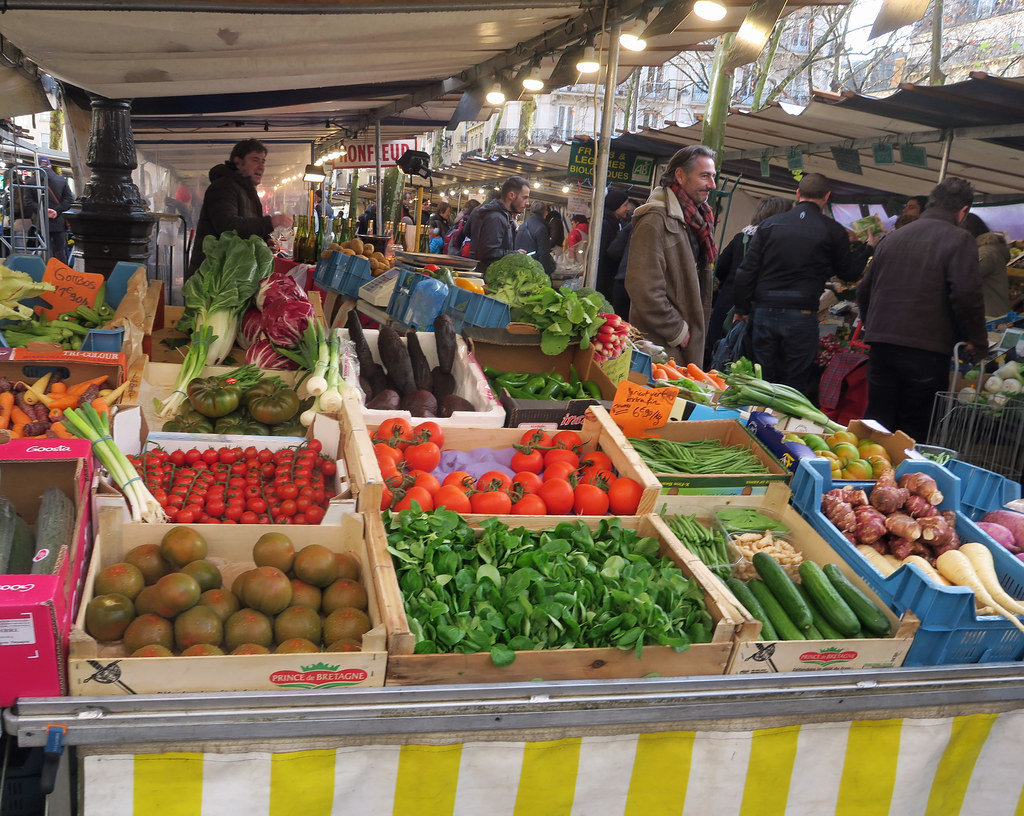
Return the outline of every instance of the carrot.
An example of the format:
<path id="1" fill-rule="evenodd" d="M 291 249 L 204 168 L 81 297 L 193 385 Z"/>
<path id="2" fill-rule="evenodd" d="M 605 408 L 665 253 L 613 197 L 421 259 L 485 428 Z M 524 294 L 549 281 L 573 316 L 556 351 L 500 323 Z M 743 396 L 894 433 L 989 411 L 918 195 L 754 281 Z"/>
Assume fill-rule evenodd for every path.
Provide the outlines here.
<path id="1" fill-rule="evenodd" d="M 85 392 L 91 385 L 102 386 L 109 378 L 105 375 L 93 378 L 66 387 L 66 394 L 69 396 L 79 396 Z"/>
<path id="2" fill-rule="evenodd" d="M 66 439 L 75 438 L 74 434 L 70 433 L 62 422 L 53 422 L 51 425 L 50 430 L 54 432 L 57 437 Z"/>
<path id="3" fill-rule="evenodd" d="M 717 389 L 717 385 L 711 377 L 707 374 L 698 366 L 694 363 L 689 363 L 686 367 L 686 372 L 694 381 L 715 387 Z"/>
<path id="4" fill-rule="evenodd" d="M 728 386 L 727 382 L 722 378 L 716 369 L 712 369 L 707 372 L 709 377 L 717 383 L 719 390 L 726 390 Z"/>
<path id="5" fill-rule="evenodd" d="M 63 409 L 57 409 L 51 408 L 48 413 L 48 418 L 53 422 L 58 422 L 62 421 L 64 417 L 64 413 Z"/>
<path id="6" fill-rule="evenodd" d="M 652 376 L 654 380 L 666 380 L 669 378 L 667 374 L 659 364 L 657 367 L 652 367 Z"/>
<path id="7" fill-rule="evenodd" d="M 21 438 L 27 423 L 16 423 L 9 431 L 10 435 L 14 438 Z"/>
<path id="8" fill-rule="evenodd" d="M 16 405 L 12 405 L 11 412 L 11 421 L 16 425 L 24 425 L 35 420 L 28 416 L 27 413 Z"/>
<path id="9" fill-rule="evenodd" d="M 98 414 L 109 413 L 110 409 L 106 399 L 102 397 L 97 397 L 89 403 Z"/>
<path id="10" fill-rule="evenodd" d="M 14 406 L 15 397 L 12 391 L 0 393 L 0 429 L 6 429 L 10 426 L 12 410 Z"/>
<path id="11" fill-rule="evenodd" d="M 52 397 L 66 393 L 68 386 L 62 381 L 51 382 L 49 389 L 49 393 Z"/>
<path id="12" fill-rule="evenodd" d="M 62 396 L 52 398 L 49 406 L 50 410 L 63 410 L 69 408 L 77 408 L 81 394 L 71 395 L 70 390 Z"/>

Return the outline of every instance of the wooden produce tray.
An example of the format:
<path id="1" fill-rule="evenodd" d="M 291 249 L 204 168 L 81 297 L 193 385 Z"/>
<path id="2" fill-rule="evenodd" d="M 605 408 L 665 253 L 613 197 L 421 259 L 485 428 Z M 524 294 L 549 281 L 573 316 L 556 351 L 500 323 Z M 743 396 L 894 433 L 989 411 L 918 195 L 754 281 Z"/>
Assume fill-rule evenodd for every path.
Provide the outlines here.
<path id="1" fill-rule="evenodd" d="M 599 450 L 607 454 L 618 474 L 633 479 L 644 488 L 636 515 L 653 512 L 662 485 L 650 469 L 626 441 L 625 436 L 603 407 L 595 405 L 587 408 L 580 434 L 583 440 L 583 454 Z M 527 430 L 522 428 L 485 428 L 444 427 L 444 449 L 466 451 L 484 447 L 496 449 L 509 448 L 519 443 Z M 363 458 L 364 472 L 372 484 L 381 485 L 383 480 L 376 458 L 371 449 L 369 461 Z M 361 407 L 356 403 L 346 402 L 346 410 L 350 413 L 346 421 L 356 427 L 362 418 L 357 413 Z M 379 425 L 371 420 L 366 426 L 371 435 Z M 487 516 L 468 515 L 467 519 L 483 519 Z M 413 419 L 413 424 L 423 420 Z"/>
<path id="2" fill-rule="evenodd" d="M 737 638 L 753 639 L 761 625 L 738 607 L 704 564 L 685 548 L 656 515 L 622 518 L 623 527 L 637 530 L 641 535 L 656 537 L 661 545 L 660 554 L 670 558 L 688 578 L 695 579 L 701 588 L 714 626 L 711 643 L 695 644 L 682 653 L 665 646 L 645 646 L 639 659 L 633 650 L 610 648 L 588 648 L 516 652 L 516 660 L 507 667 L 495 667 L 489 653 L 459 654 L 413 654 L 416 638 L 410 628 L 381 519 L 377 514 L 367 514 L 366 536 L 378 595 L 390 641 L 386 685 L 422 685 L 529 681 L 534 680 L 574 680 L 638 678 L 650 675 L 679 676 L 723 674 Z M 550 529 L 562 521 L 581 522 L 594 530 L 601 519 L 594 517 L 547 517 L 503 516 L 498 519 L 509 526 L 537 530 Z"/>
<path id="3" fill-rule="evenodd" d="M 263 533 L 279 532 L 292 536 L 297 550 L 308 544 L 321 544 L 336 552 L 354 552 L 362 565 L 361 581 L 368 594 L 368 613 L 373 627 L 362 639 L 362 651 L 309 654 L 146 657 L 127 657 L 121 644 L 100 644 L 85 631 L 85 609 L 94 592 L 95 575 L 102 569 L 122 560 L 125 553 L 137 545 L 159 543 L 165 533 L 175 525 L 123 523 L 116 509 L 101 512 L 100 529 L 86 582 L 82 606 L 70 637 L 68 668 L 70 696 L 192 692 L 282 690 L 336 690 L 340 688 L 383 686 L 387 659 L 383 606 L 378 595 L 364 535 L 364 518 L 358 514 L 344 516 L 341 527 L 307 526 L 297 535 L 297 528 L 286 525 L 202 525 L 199 529 L 209 545 L 208 558 L 226 559 L 234 567 L 229 576 L 252 567 L 252 546 Z"/>

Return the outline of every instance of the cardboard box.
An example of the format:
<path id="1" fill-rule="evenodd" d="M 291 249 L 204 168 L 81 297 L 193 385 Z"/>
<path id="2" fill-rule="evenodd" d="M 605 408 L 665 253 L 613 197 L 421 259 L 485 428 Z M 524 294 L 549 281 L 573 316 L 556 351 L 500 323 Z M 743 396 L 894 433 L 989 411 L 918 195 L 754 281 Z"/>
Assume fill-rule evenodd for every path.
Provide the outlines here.
<path id="1" fill-rule="evenodd" d="M 79 601 L 91 544 L 88 494 L 91 472 L 91 446 L 86 440 L 43 439 L 16 439 L 0 445 L 0 492 L 12 502 L 20 515 L 31 525 L 36 523 L 42 489 L 50 484 L 59 487 L 75 502 L 77 516 L 73 538 L 61 547 L 53 572 L 47 575 L 0 575 L 0 707 L 10 706 L 20 696 L 56 696 L 67 692 L 66 661 L 69 634 Z"/>
<path id="2" fill-rule="evenodd" d="M 439 417 L 431 419 L 443 427 L 501 428 L 505 425 L 506 412 L 493 393 L 481 368 L 462 337 L 457 337 L 455 358 L 452 371 L 456 384 L 455 393 L 471 402 L 477 411 L 457 411 L 449 417 Z M 370 424 L 378 424 L 391 417 L 403 417 L 414 422 L 419 421 L 407 411 L 367 409 L 363 408 L 362 413 L 366 422 Z M 417 333 L 418 340 L 431 368 L 438 364 L 434 332 L 423 331 Z M 380 362 L 377 344 L 379 331 L 364 328 L 364 335 L 375 361 Z M 354 352 L 342 364 L 350 363 L 358 370 Z M 345 340 L 349 337 L 346 329 L 340 334 Z"/>
<path id="3" fill-rule="evenodd" d="M 320 440 L 323 452 L 334 452 L 338 468 L 333 478 L 333 494 L 321 525 L 337 526 L 344 515 L 359 510 L 377 510 L 381 503 L 383 483 L 366 429 L 357 410 L 346 415 L 358 424 L 349 424 L 348 419 L 340 421 L 324 414 L 317 414 L 307 432 L 307 438 Z M 297 445 L 301 440 L 295 437 L 274 436 L 217 435 L 151 432 L 139 405 L 115 411 L 112 423 L 112 434 L 115 442 L 123 452 L 130 455 L 140 453 L 145 443 L 171 451 L 180 449 L 254 446 L 274 450 Z M 129 522 L 130 514 L 126 500 L 104 471 L 97 471 L 93 493 L 93 510 L 96 521 L 103 507 L 115 506 L 121 510 L 123 521 Z"/>
<path id="4" fill-rule="evenodd" d="M 111 387 L 118 387 L 128 376 L 125 354 L 118 352 L 60 351 L 37 351 L 20 348 L 0 348 L 0 376 L 8 378 L 13 382 L 20 380 L 31 382 L 50 372 L 59 372 L 69 384 L 106 375 Z"/>
<path id="5" fill-rule="evenodd" d="M 649 431 L 649 435 L 680 442 L 715 439 L 727 446 L 741 446 L 749 449 L 765 468 L 766 473 L 732 474 L 707 474 L 655 473 L 663 486 L 663 493 L 672 494 L 682 491 L 693 493 L 713 493 L 746 492 L 766 486 L 774 482 L 788 482 L 790 474 L 759 440 L 751 433 L 741 421 L 734 419 L 693 421 L 674 422 Z"/>
<path id="6" fill-rule="evenodd" d="M 515 661 L 507 667 L 495 667 L 489 653 L 459 654 L 413 654 L 416 639 L 409 625 L 380 517 L 367 515 L 367 532 L 378 595 L 381 599 L 389 640 L 387 685 L 416 685 L 543 680 L 579 680 L 645 677 L 652 674 L 667 676 L 713 675 L 723 673 L 738 635 L 753 640 L 761 625 L 728 598 L 722 585 L 690 551 L 683 547 L 659 517 L 652 515 L 623 518 L 622 526 L 659 539 L 660 554 L 672 560 L 685 576 L 699 583 L 713 624 L 712 642 L 692 645 L 682 653 L 665 646 L 645 646 L 639 659 L 634 651 L 614 648 L 583 648 L 517 652 Z M 498 519 L 511 526 L 537 530 L 551 529 L 564 518 L 554 517 L 503 516 Z M 592 517 L 573 519 L 595 529 L 600 520 Z"/>
<path id="7" fill-rule="evenodd" d="M 363 636 L 361 652 L 276 655 L 240 655 L 156 658 L 132 658 L 124 655 L 123 644 L 100 644 L 85 631 L 85 605 L 92 596 L 97 572 L 122 560 L 126 552 L 139 544 L 157 544 L 173 525 L 123 523 L 118 513 L 107 510 L 102 517 L 93 560 L 86 582 L 83 606 L 72 630 L 68 663 L 69 689 L 71 696 L 193 692 L 281 690 L 337 690 L 341 688 L 382 686 L 387 659 L 385 629 L 365 544 L 362 515 L 352 514 L 343 517 L 340 534 L 337 527 L 309 526 L 296 535 L 298 528 L 286 525 L 208 525 L 202 530 L 209 546 L 208 558 L 218 558 L 235 565 L 238 570 L 252 567 L 252 546 L 265 532 L 280 532 L 292 537 L 297 549 L 309 544 L 321 544 L 336 552 L 354 552 L 362 566 L 361 580 L 368 594 L 371 631 Z"/>
<path id="8" fill-rule="evenodd" d="M 783 433 L 813 433 L 828 434 L 824 431 L 808 431 L 782 430 L 783 424 L 773 415 L 762 412 L 752 412 L 747 424 L 748 429 L 791 471 L 795 471 L 801 458 L 816 458 L 815 450 L 802 443 L 784 441 Z M 901 431 L 892 432 L 874 420 L 851 420 L 846 429 L 855 434 L 859 440 L 867 439 L 882 445 L 888 454 L 894 468 L 905 459 L 924 459 L 922 455 L 915 450 L 915 441 Z"/>
<path id="9" fill-rule="evenodd" d="M 644 490 L 637 511 L 637 516 L 652 512 L 661 487 L 658 480 L 633 449 L 628 445 L 622 432 L 614 423 L 604 409 L 598 405 L 586 410 L 583 424 L 579 431 L 583 443 L 582 450 L 584 454 L 599 450 L 607 454 L 618 475 L 633 478 Z M 479 448 L 508 449 L 520 443 L 524 431 L 514 428 L 484 429 L 462 428 L 445 428 L 443 450 L 469 451 Z M 374 454 L 372 468 L 367 468 L 365 472 L 371 473 L 374 484 L 383 484 L 383 479 Z M 366 428 L 371 436 L 378 424 L 371 424 Z M 348 411 L 359 411 L 359 406 L 347 405 Z"/>
<path id="10" fill-rule="evenodd" d="M 487 366 L 500 371 L 513 371 L 536 374 L 555 372 L 569 380 L 573 368 L 580 380 L 590 380 L 596 383 L 601 393 L 603 407 L 609 408 L 616 392 L 616 385 L 593 359 L 593 350 L 570 346 L 563 354 L 553 356 L 544 354 L 539 345 L 539 335 L 523 335 L 532 340 L 528 343 L 494 343 L 479 338 L 472 341 L 472 355 L 481 366 Z M 506 427 L 514 428 L 531 427 L 565 427 L 564 417 L 577 412 L 570 410 L 570 401 L 516 399 L 503 389 L 500 398 L 507 412 Z"/>
<path id="11" fill-rule="evenodd" d="M 711 499 L 694 496 L 662 497 L 657 506 L 672 514 L 712 514 L 714 506 L 753 507 L 773 514 L 790 529 L 786 539 L 806 558 L 822 565 L 835 564 L 851 582 L 870 597 L 889 620 L 894 634 L 888 638 L 853 638 L 807 641 L 759 641 L 746 630 L 737 638 L 727 671 L 731 674 L 752 674 L 782 672 L 894 668 L 902 665 L 910 649 L 920 622 L 912 613 L 899 620 L 867 585 L 789 503 L 790 491 L 785 485 L 775 483 L 761 496 L 722 496 Z M 743 608 L 724 584 L 723 589 L 731 603 Z"/>

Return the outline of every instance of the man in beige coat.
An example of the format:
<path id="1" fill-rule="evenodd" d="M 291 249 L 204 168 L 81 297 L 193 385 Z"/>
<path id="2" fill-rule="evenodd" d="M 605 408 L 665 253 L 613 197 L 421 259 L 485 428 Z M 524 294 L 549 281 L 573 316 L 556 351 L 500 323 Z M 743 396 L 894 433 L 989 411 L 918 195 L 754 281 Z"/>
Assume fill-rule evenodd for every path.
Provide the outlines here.
<path id="1" fill-rule="evenodd" d="M 677 362 L 702 364 L 707 323 L 712 296 L 712 270 L 717 251 L 714 241 L 714 218 L 707 201 L 709 194 L 716 186 L 715 152 L 705 146 L 695 145 L 680 150 L 672 157 L 666 170 L 647 202 L 633 213 L 633 229 L 625 281 L 631 302 L 629 321 L 654 343 L 662 346 Z"/>

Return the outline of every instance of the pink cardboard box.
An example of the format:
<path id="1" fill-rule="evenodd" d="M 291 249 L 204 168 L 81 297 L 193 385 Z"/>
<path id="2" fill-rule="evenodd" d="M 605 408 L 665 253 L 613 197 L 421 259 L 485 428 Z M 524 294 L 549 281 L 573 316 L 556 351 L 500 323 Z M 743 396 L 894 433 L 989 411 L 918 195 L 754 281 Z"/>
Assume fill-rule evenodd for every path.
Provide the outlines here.
<path id="1" fill-rule="evenodd" d="M 32 526 L 36 523 L 41 493 L 49 485 L 60 487 L 75 503 L 77 514 L 72 540 L 62 543 L 52 574 L 0 576 L 0 707 L 10 706 L 17 697 L 62 695 L 67 692 L 66 663 L 69 634 L 81 596 L 91 544 L 88 493 L 91 479 L 92 455 L 90 444 L 85 440 L 45 439 L 14 439 L 0 445 L 0 493 L 11 501 L 19 514 Z"/>

